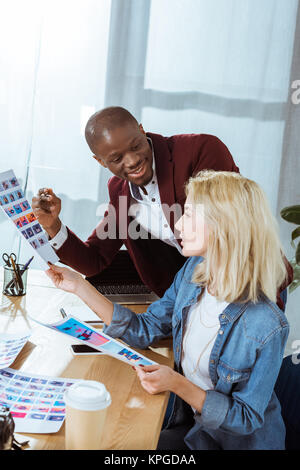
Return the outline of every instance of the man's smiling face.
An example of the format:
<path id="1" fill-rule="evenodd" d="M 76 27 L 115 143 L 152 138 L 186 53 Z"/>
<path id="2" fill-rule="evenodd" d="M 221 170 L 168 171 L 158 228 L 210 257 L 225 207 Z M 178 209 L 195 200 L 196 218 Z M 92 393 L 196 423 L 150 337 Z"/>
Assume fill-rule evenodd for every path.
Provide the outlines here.
<path id="1" fill-rule="evenodd" d="M 152 164 L 152 150 L 142 126 L 126 123 L 126 125 L 103 131 L 101 140 L 95 146 L 95 154 L 94 158 L 102 165 L 110 170 L 113 174 L 122 179 L 127 180 L 139 186 L 144 186 L 149 183 L 153 175 Z"/>

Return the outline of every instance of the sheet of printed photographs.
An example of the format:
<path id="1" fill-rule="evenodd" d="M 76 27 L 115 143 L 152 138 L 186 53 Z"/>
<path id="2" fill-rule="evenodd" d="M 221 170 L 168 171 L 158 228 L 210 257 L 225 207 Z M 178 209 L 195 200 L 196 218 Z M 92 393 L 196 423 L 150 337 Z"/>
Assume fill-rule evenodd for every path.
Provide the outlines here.
<path id="1" fill-rule="evenodd" d="M 51 328 L 62 332 L 78 339 L 82 341 L 86 341 L 90 346 L 100 346 L 101 350 L 118 358 L 126 361 L 123 362 L 132 363 L 141 366 L 145 366 L 153 364 L 153 362 L 145 357 L 141 356 L 134 351 L 128 348 L 125 348 L 123 344 L 112 338 L 107 335 L 104 335 L 82 323 L 74 317 L 70 316 L 56 324 L 48 325 Z"/>
<path id="2" fill-rule="evenodd" d="M 27 374 L 23 374 L 10 368 L 0 370 L 0 405 L 8 407 L 11 413 L 14 418 L 40 420 L 62 422 L 65 417 L 65 412 L 64 391 L 75 382 L 70 379 L 45 377 L 40 377 Z"/>
<path id="3" fill-rule="evenodd" d="M 0 369 L 7 367 L 13 362 L 16 357 L 27 341 L 30 335 L 22 336 L 18 338 L 14 339 L 3 339 L 0 334 Z"/>
<path id="4" fill-rule="evenodd" d="M 38 249 L 47 243 L 47 239 L 44 234 L 42 229 L 35 216 L 29 203 L 24 196 L 24 195 L 16 177 L 13 177 L 4 181 L 0 181 L 0 204 L 6 213 L 12 220 L 23 236 L 31 245 L 34 249 Z"/>

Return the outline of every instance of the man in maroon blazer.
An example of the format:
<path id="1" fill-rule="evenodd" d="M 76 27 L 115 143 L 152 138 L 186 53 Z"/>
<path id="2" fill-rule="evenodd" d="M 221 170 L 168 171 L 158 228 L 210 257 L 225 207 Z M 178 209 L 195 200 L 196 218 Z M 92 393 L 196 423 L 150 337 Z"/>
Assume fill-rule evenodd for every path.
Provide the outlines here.
<path id="1" fill-rule="evenodd" d="M 144 129 L 128 111 L 119 107 L 111 107 L 94 114 L 89 120 L 86 127 L 86 140 L 96 160 L 115 175 L 108 182 L 110 203 L 103 219 L 90 236 L 86 242 L 81 241 L 71 230 L 63 225 L 59 218 L 61 203 L 50 188 L 42 188 L 32 202 L 35 215 L 50 237 L 50 241 L 61 261 L 89 277 L 98 274 L 109 265 L 124 243 L 143 282 L 160 297 L 172 282 L 175 275 L 186 260 L 181 254 L 180 244 L 174 233 L 174 224 L 181 213 L 186 199 L 184 186 L 188 179 L 203 169 L 239 171 L 227 147 L 215 136 L 203 134 L 185 134 L 166 137 L 151 133 L 145 133 Z M 152 221 L 157 220 L 156 227 L 150 226 L 148 214 Z M 174 211 L 169 209 L 175 207 Z"/>

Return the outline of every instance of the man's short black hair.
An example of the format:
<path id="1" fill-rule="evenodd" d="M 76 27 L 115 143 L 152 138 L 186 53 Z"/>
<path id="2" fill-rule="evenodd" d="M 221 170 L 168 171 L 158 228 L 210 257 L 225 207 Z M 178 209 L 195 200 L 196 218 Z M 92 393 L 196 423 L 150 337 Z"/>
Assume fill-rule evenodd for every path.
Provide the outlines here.
<path id="1" fill-rule="evenodd" d="M 125 108 L 116 106 L 111 106 L 97 112 L 90 117 L 86 125 L 85 132 L 85 138 L 90 148 L 94 153 L 95 143 L 96 145 L 103 136 L 104 132 L 111 130 L 117 127 L 122 127 L 129 124 L 136 126 L 138 126 L 138 123 L 134 116 L 127 110 Z"/>

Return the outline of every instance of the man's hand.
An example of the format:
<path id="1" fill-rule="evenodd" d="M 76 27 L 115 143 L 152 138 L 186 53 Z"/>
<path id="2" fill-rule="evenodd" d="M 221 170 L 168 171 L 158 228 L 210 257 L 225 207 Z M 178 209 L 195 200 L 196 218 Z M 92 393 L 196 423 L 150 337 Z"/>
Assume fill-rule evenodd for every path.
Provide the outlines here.
<path id="1" fill-rule="evenodd" d="M 154 394 L 166 391 L 174 391 L 178 378 L 179 374 L 169 367 L 168 366 L 156 364 L 157 365 L 153 365 L 141 367 L 138 366 L 134 367 L 141 382 L 141 384 L 146 391 L 151 394 Z"/>
<path id="2" fill-rule="evenodd" d="M 32 205 L 33 211 L 40 224 L 41 224 L 51 238 L 53 238 L 59 231 L 61 226 L 61 222 L 59 216 L 61 209 L 61 199 L 56 196 L 51 188 L 43 188 L 38 190 L 38 195 L 32 199 Z"/>

